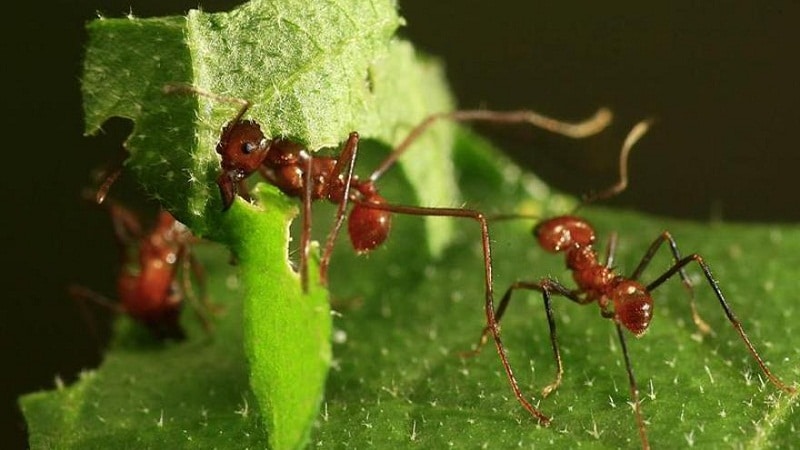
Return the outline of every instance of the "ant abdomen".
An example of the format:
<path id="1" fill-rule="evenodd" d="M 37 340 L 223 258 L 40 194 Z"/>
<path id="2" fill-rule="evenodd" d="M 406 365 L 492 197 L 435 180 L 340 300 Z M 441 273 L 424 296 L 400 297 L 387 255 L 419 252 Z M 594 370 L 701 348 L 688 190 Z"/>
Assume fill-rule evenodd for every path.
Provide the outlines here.
<path id="1" fill-rule="evenodd" d="M 354 250 L 358 253 L 366 253 L 378 247 L 387 239 L 391 226 L 391 212 L 372 208 L 358 202 L 352 209 L 348 221 L 348 232 Z M 385 204 L 385 200 L 379 194 L 374 194 L 369 199 L 370 203 Z"/>
<path id="2" fill-rule="evenodd" d="M 623 279 L 615 286 L 610 295 L 613 300 L 615 312 L 614 316 L 617 322 L 633 333 L 637 337 L 641 337 L 648 328 L 653 316 L 653 300 L 650 294 L 642 284 L 633 280 Z"/>

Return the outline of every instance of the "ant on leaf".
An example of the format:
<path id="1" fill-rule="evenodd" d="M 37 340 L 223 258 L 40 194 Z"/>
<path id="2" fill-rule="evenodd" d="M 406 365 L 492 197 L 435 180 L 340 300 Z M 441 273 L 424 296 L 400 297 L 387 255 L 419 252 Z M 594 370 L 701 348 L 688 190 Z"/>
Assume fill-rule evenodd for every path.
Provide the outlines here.
<path id="1" fill-rule="evenodd" d="M 145 326 L 159 339 L 185 339 L 185 333 L 180 325 L 179 320 L 184 298 L 192 303 L 205 329 L 210 331 L 211 325 L 206 313 L 210 309 L 205 292 L 205 275 L 202 267 L 191 250 L 191 245 L 197 241 L 188 228 L 173 217 L 168 211 L 160 210 L 151 229 L 145 229 L 135 213 L 113 201 L 106 201 L 107 192 L 122 170 L 118 169 L 108 175 L 94 197 L 96 203 L 105 205 L 111 217 L 115 236 L 121 252 L 121 266 L 117 281 L 118 301 L 112 301 L 101 294 L 79 285 L 69 286 L 71 297 L 81 301 L 88 300 L 116 313 L 125 314 Z M 192 276 L 198 283 L 201 291 L 199 300 L 193 289 Z"/>
<path id="2" fill-rule="evenodd" d="M 550 418 L 530 403 L 521 390 L 513 373 L 503 345 L 499 338 L 499 323 L 505 313 L 514 292 L 518 290 L 532 290 L 542 293 L 556 369 L 555 379 L 541 390 L 542 396 L 546 397 L 559 387 L 564 373 L 552 307 L 552 296 L 560 296 L 580 305 L 597 304 L 603 317 L 614 322 L 621 347 L 629 382 L 630 392 L 642 448 L 650 449 L 640 402 L 639 392 L 626 344 L 626 330 L 638 338 L 645 334 L 653 317 L 654 300 L 651 293 L 672 277 L 678 275 L 689 294 L 689 304 L 693 320 L 699 332 L 703 334 L 711 333 L 711 328 L 700 316 L 696 308 L 693 286 L 685 271 L 686 266 L 693 263 L 699 265 L 706 280 L 717 298 L 724 313 L 765 376 L 779 389 L 793 395 L 797 389 L 780 380 L 769 368 L 756 350 L 724 296 L 718 282 L 714 277 L 709 266 L 699 254 L 682 255 L 671 233 L 665 230 L 652 242 L 638 265 L 629 276 L 620 274 L 614 269 L 614 256 L 618 235 L 611 235 L 605 257 L 601 259 L 595 248 L 596 233 L 591 223 L 573 213 L 540 221 L 533 229 L 533 234 L 541 248 L 550 253 L 564 253 L 567 268 L 571 271 L 576 287 L 570 288 L 553 278 L 545 277 L 535 281 L 519 281 L 512 284 L 505 292 L 496 310 L 487 311 L 489 319 L 476 348 L 463 354 L 468 357 L 479 352 L 492 333 L 509 382 L 517 400 L 541 425 L 550 425 Z M 597 200 L 615 196 L 626 189 L 628 180 L 627 171 L 628 156 L 635 143 L 645 134 L 651 125 L 651 121 L 642 121 L 634 126 L 625 140 L 620 153 L 619 181 L 601 192 L 585 197 L 580 207 Z M 672 266 L 654 280 L 646 284 L 638 280 L 663 243 L 667 243 L 673 259 Z M 525 217 L 503 215 L 498 218 Z"/>
<path id="3" fill-rule="evenodd" d="M 407 136 L 365 180 L 353 174 L 358 151 L 359 133 L 352 131 L 337 157 L 314 156 L 301 145 L 285 138 L 267 138 L 256 121 L 243 118 L 252 104 L 246 100 L 218 95 L 191 86 L 179 85 L 168 85 L 163 89 L 167 93 L 184 93 L 202 95 L 219 101 L 241 105 L 239 111 L 223 128 L 215 151 L 221 156 L 221 172 L 217 180 L 224 211 L 231 207 L 237 195 L 246 193 L 245 179 L 256 172 L 287 195 L 302 200 L 302 226 L 300 245 L 300 272 L 303 289 L 308 290 L 307 264 L 311 238 L 311 203 L 324 198 L 337 206 L 334 224 L 327 237 L 320 261 L 320 283 L 327 285 L 329 265 L 336 239 L 346 219 L 348 232 L 353 247 L 357 253 L 366 253 L 380 246 L 387 238 L 390 230 L 392 214 L 470 218 L 479 222 L 482 228 L 487 289 L 487 296 L 491 286 L 491 275 L 488 227 L 482 213 L 465 208 L 443 208 L 400 205 L 387 202 L 379 193 L 376 183 L 429 127 L 439 120 L 451 120 L 457 122 L 481 122 L 507 124 L 529 124 L 555 133 L 574 138 L 583 138 L 599 132 L 611 122 L 610 110 L 601 107 L 592 118 L 578 123 L 567 123 L 553 119 L 532 111 L 461 110 L 430 115 L 411 130 Z M 352 204 L 348 217 L 347 208 Z"/>

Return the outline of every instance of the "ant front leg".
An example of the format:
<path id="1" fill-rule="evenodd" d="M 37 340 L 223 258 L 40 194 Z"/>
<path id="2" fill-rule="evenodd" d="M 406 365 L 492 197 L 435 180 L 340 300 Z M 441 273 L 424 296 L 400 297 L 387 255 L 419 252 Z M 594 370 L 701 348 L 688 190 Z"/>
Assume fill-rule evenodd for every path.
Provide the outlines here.
<path id="1" fill-rule="evenodd" d="M 521 289 L 538 291 L 542 293 L 549 328 L 551 345 L 556 366 L 556 379 L 542 390 L 542 396 L 546 397 L 560 386 L 563 375 L 563 365 L 557 339 L 556 329 L 551 300 L 552 294 L 560 295 L 577 303 L 581 303 L 581 299 L 572 291 L 553 279 L 545 278 L 538 282 L 516 282 L 507 289 L 496 310 L 495 317 L 498 324 L 503 317 L 514 291 Z M 472 356 L 478 354 L 487 341 L 490 330 L 488 326 L 484 329 L 475 349 L 465 353 L 461 356 Z"/>
<path id="2" fill-rule="evenodd" d="M 87 302 L 93 303 L 115 314 L 124 314 L 126 311 L 120 304 L 99 293 L 80 285 L 73 284 L 68 287 L 68 292 L 70 296 L 78 305 L 80 313 L 89 328 L 93 338 L 100 344 L 100 334 L 97 327 L 95 318 L 90 312 L 87 307 Z"/>
<path id="3" fill-rule="evenodd" d="M 613 266 L 617 246 L 618 242 L 618 235 L 616 232 L 612 232 L 609 237 L 608 244 L 606 248 L 605 257 L 605 267 L 611 269 Z"/>
<path id="4" fill-rule="evenodd" d="M 650 448 L 649 442 L 646 433 L 646 429 L 641 410 L 639 391 L 634 375 L 624 335 L 622 328 L 618 322 L 615 322 L 615 324 L 621 347 L 625 363 L 628 376 L 631 395 L 634 407 L 634 412 L 636 417 L 638 430 L 640 435 L 643 450 L 649 450 Z"/>
<path id="5" fill-rule="evenodd" d="M 639 264 L 630 277 L 633 280 L 637 280 L 645 269 L 649 264 L 652 258 L 658 250 L 663 242 L 668 242 L 673 258 L 673 263 L 678 263 L 682 258 L 675 241 L 668 231 L 664 231 L 650 246 Z M 677 270 L 683 284 L 689 295 L 690 305 L 693 321 L 698 329 L 703 334 L 713 334 L 713 330 L 700 316 L 697 310 L 693 285 L 682 266 Z"/>
<path id="6" fill-rule="evenodd" d="M 111 300 L 107 297 L 83 286 L 72 284 L 68 289 L 70 296 L 77 300 L 85 301 L 89 301 L 110 311 L 117 314 L 125 314 L 125 309 L 119 304 Z"/>
<path id="7" fill-rule="evenodd" d="M 345 219 L 348 203 L 350 199 L 350 190 L 353 179 L 355 163 L 358 149 L 359 136 L 357 132 L 351 132 L 329 178 L 327 189 L 329 193 L 333 191 L 333 198 L 339 199 L 334 225 L 329 233 L 320 261 L 320 281 L 325 287 L 327 284 L 329 267 L 334 245 Z M 307 195 L 310 195 L 311 184 L 307 184 Z"/>
<path id="8" fill-rule="evenodd" d="M 141 224 L 135 214 L 126 208 L 114 202 L 108 201 L 108 210 L 111 217 L 114 233 L 121 252 L 124 255 L 128 253 L 127 245 L 144 235 Z"/>
<path id="9" fill-rule="evenodd" d="M 710 269 L 701 256 L 697 254 L 693 254 L 679 260 L 667 271 L 646 287 L 647 291 L 652 291 L 676 274 L 680 274 L 684 276 L 683 268 L 690 263 L 695 262 L 700 266 L 708 282 L 718 299 L 723 310 L 729 321 L 735 329 L 744 343 L 751 355 L 755 360 L 764 374 L 776 387 L 789 394 L 794 394 L 797 390 L 793 387 L 787 385 L 771 372 L 752 344 L 739 321 L 725 299 L 719 286 Z M 669 240 L 674 246 L 674 242 L 666 231 L 664 234 Z M 674 251 L 677 253 L 677 246 Z"/>
<path id="10" fill-rule="evenodd" d="M 213 311 L 213 307 L 209 301 L 206 289 L 206 281 L 205 272 L 202 266 L 193 253 L 188 245 L 183 245 L 180 251 L 179 257 L 182 261 L 181 278 L 182 290 L 186 298 L 193 307 L 205 331 L 209 333 L 213 330 L 210 316 Z M 193 288 L 192 275 L 198 284 L 200 293 L 198 297 Z"/>
<path id="11" fill-rule="evenodd" d="M 95 197 L 95 202 L 98 204 L 102 204 L 105 200 L 112 185 L 114 184 L 121 173 L 122 172 L 124 159 L 116 168 L 109 172 L 108 172 L 97 191 Z"/>
<path id="12" fill-rule="evenodd" d="M 302 203 L 303 207 L 302 216 L 302 227 L 300 249 L 300 269 L 301 284 L 303 293 L 308 292 L 308 262 L 311 239 L 312 215 L 312 198 L 311 193 L 313 188 L 312 181 L 313 156 L 309 155 L 305 171 L 305 188 Z M 321 277 L 324 285 L 326 284 L 326 277 Z"/>

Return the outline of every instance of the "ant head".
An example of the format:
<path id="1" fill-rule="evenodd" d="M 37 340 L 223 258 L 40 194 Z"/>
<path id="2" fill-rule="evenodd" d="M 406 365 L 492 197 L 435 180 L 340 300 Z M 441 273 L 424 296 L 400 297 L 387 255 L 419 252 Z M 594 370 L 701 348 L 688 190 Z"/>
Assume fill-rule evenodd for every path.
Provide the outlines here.
<path id="1" fill-rule="evenodd" d="M 638 337 L 642 336 L 649 326 L 653 313 L 653 301 L 651 296 L 644 286 L 635 281 L 630 280 L 626 280 L 619 283 L 614 289 L 610 296 L 613 298 L 615 313 L 614 318 L 626 328 Z"/>
<path id="2" fill-rule="evenodd" d="M 270 148 L 272 141 L 266 139 L 258 124 L 248 119 L 227 124 L 223 129 L 221 137 L 215 151 L 222 156 L 221 167 L 226 171 L 241 171 L 245 177 L 257 170 L 265 158 Z"/>
<path id="3" fill-rule="evenodd" d="M 572 216 L 561 216 L 543 221 L 536 225 L 533 232 L 541 247 L 547 251 L 553 253 L 561 252 L 576 246 L 582 247 L 592 245 L 595 239 L 595 235 L 594 230 L 590 224 L 583 219 Z"/>
<path id="4" fill-rule="evenodd" d="M 217 180 L 223 202 L 223 211 L 229 209 L 237 195 L 239 182 L 257 170 L 268 154 L 272 141 L 266 139 L 257 123 L 247 120 L 228 123 L 223 129 L 220 140 L 215 151 L 222 156 L 221 164 L 222 172 Z"/>
<path id="5" fill-rule="evenodd" d="M 348 231 L 352 245 L 356 252 L 360 254 L 368 252 L 376 248 L 384 242 L 388 236 L 391 226 L 391 212 L 372 208 L 363 203 L 356 203 L 352 209 L 348 219 Z M 380 195 L 374 193 L 369 197 L 364 199 L 365 201 L 378 204 L 382 204 L 386 202 Z"/>

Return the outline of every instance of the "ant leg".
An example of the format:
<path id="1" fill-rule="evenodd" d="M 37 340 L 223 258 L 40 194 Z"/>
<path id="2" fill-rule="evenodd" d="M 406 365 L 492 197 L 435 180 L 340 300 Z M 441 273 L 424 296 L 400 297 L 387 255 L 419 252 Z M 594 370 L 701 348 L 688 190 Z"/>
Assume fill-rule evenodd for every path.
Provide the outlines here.
<path id="1" fill-rule="evenodd" d="M 643 449 L 645 450 L 649 450 L 650 446 L 646 433 L 646 429 L 643 417 L 642 416 L 639 392 L 633 371 L 623 331 L 619 323 L 615 323 L 617 332 L 620 342 L 626 366 L 633 405 Z"/>
<path id="2" fill-rule="evenodd" d="M 337 208 L 334 225 L 329 233 L 320 262 L 320 280 L 323 285 L 327 285 L 327 278 L 330 261 L 336 239 L 344 222 L 348 204 L 350 200 L 350 191 L 358 149 L 359 136 L 357 132 L 351 132 L 339 157 L 332 171 L 329 181 L 328 190 L 335 188 L 334 184 L 338 183 L 344 170 L 343 185 L 341 195 L 341 200 Z"/>
<path id="3" fill-rule="evenodd" d="M 115 236 L 123 254 L 125 254 L 127 249 L 125 248 L 127 244 L 135 240 L 143 235 L 141 224 L 135 214 L 126 208 L 114 202 L 109 202 L 108 207 L 111 218 Z"/>
<path id="4" fill-rule="evenodd" d="M 237 104 L 241 106 L 235 117 L 229 123 L 238 123 L 242 118 L 251 105 L 251 103 L 247 100 L 239 98 L 220 95 L 191 85 L 175 83 L 171 83 L 163 86 L 162 91 L 166 94 L 176 94 L 191 95 L 193 94 L 206 97 L 216 101 Z"/>
<path id="5" fill-rule="evenodd" d="M 212 325 L 208 314 L 211 310 L 206 293 L 205 280 L 205 274 L 198 260 L 196 259 L 188 246 L 183 246 L 179 257 L 182 262 L 181 277 L 182 289 L 187 299 L 192 306 L 204 329 L 209 334 L 212 330 Z M 200 297 L 196 296 L 192 283 L 191 274 L 193 274 L 200 286 Z"/>
<path id="6" fill-rule="evenodd" d="M 563 375 L 563 366 L 559 348 L 557 343 L 556 326 L 552 311 L 550 287 L 551 280 L 545 279 L 542 285 L 542 292 L 550 333 L 551 344 L 556 365 L 556 376 L 554 381 L 542 389 L 541 393 L 543 397 L 547 397 L 549 394 L 560 386 Z"/>
<path id="7" fill-rule="evenodd" d="M 309 155 L 307 161 L 305 176 L 305 189 L 302 201 L 303 206 L 302 219 L 302 227 L 300 249 L 300 269 L 301 284 L 303 293 L 308 293 L 308 261 L 311 238 L 312 214 L 311 202 L 312 204 L 311 193 L 313 188 L 312 183 L 312 178 L 313 156 Z M 324 280 L 322 285 L 326 284 Z"/>
<path id="8" fill-rule="evenodd" d="M 93 197 L 94 202 L 99 205 L 104 202 L 112 185 L 114 184 L 120 175 L 124 167 L 124 163 L 128 159 L 129 155 L 126 149 L 123 147 L 117 160 L 104 171 L 102 181 L 99 186 Z M 91 194 L 85 194 L 86 199 L 91 199 Z"/>
<path id="9" fill-rule="evenodd" d="M 743 341 L 748 350 L 763 372 L 775 386 L 787 393 L 792 394 L 798 391 L 793 387 L 789 386 L 784 383 L 772 373 L 758 353 L 744 331 L 740 322 L 728 304 L 723 295 L 718 283 L 713 276 L 708 266 L 700 255 L 696 254 L 692 254 L 678 261 L 662 275 L 645 288 L 649 291 L 654 290 L 677 273 L 683 273 L 683 267 L 692 262 L 695 262 L 699 264 L 708 282 L 719 301 L 729 321 L 735 329 Z M 670 235 L 665 232 L 666 237 Z M 670 242 L 675 243 L 673 242 L 670 237 Z"/>
<path id="10" fill-rule="evenodd" d="M 513 292 L 518 289 L 525 289 L 538 291 L 542 293 L 549 327 L 551 344 L 556 365 L 556 379 L 542 390 L 542 396 L 546 397 L 561 384 L 563 373 L 563 365 L 557 341 L 556 330 L 556 326 L 552 310 L 551 301 L 551 294 L 555 294 L 563 296 L 577 303 L 582 302 L 575 293 L 554 280 L 547 278 L 536 283 L 528 282 L 517 282 L 508 288 L 499 305 L 495 314 L 496 320 L 499 323 L 503 316 Z M 488 339 L 489 328 L 485 327 L 478 344 L 475 349 L 470 352 L 466 352 L 463 356 L 472 356 L 480 352 Z"/>
<path id="11" fill-rule="evenodd" d="M 450 120 L 456 122 L 481 122 L 507 124 L 516 124 L 527 123 L 539 128 L 558 134 L 577 139 L 584 138 L 600 132 L 610 124 L 612 117 L 611 111 L 606 108 L 601 108 L 591 117 L 581 122 L 571 123 L 560 121 L 529 110 L 507 111 L 472 110 L 461 110 L 430 115 L 412 129 L 403 141 L 394 148 L 390 154 L 371 175 L 369 180 L 373 182 L 382 176 L 408 149 L 413 142 L 425 131 L 438 120 Z"/>
<path id="12" fill-rule="evenodd" d="M 612 268 L 614 261 L 615 254 L 618 241 L 618 235 L 616 232 L 612 232 L 609 236 L 608 243 L 606 250 L 605 257 L 605 268 Z"/>
<path id="13" fill-rule="evenodd" d="M 70 285 L 68 289 L 70 296 L 78 300 L 87 300 L 92 302 L 115 313 L 120 314 L 126 313 L 124 309 L 121 305 L 94 291 L 79 285 Z"/>
<path id="14" fill-rule="evenodd" d="M 193 252 L 188 251 L 189 267 L 195 279 L 199 286 L 200 294 L 199 298 L 202 305 L 206 311 L 214 312 L 215 306 L 210 302 L 206 282 L 206 273 L 204 268 Z"/>
<path id="15" fill-rule="evenodd" d="M 661 235 L 654 240 L 630 278 L 634 280 L 637 280 L 649 263 L 663 242 L 668 242 L 673 258 L 673 263 L 677 263 L 682 258 L 675 241 L 668 231 L 664 231 Z M 685 270 L 681 267 L 678 272 L 683 284 L 689 295 L 690 301 L 690 306 L 693 320 L 698 330 L 703 334 L 713 334 L 713 330 L 700 316 L 696 306 L 695 296 L 693 286 Z"/>
<path id="16" fill-rule="evenodd" d="M 514 375 L 504 346 L 500 336 L 500 332 L 495 313 L 493 294 L 493 280 L 491 258 L 491 247 L 487 221 L 483 213 L 474 210 L 454 208 L 441 208 L 410 206 L 364 202 L 359 203 L 370 208 L 408 215 L 466 218 L 471 218 L 479 223 L 481 230 L 481 239 L 484 261 L 484 278 L 485 300 L 484 310 L 487 320 L 487 327 L 491 333 L 500 359 L 512 391 L 519 402 L 541 425 L 546 426 L 550 424 L 550 419 L 531 404 L 525 397 Z"/>
<path id="17" fill-rule="evenodd" d="M 91 335 L 98 345 L 101 345 L 101 341 L 95 318 L 90 312 L 87 307 L 86 302 L 89 301 L 98 305 L 110 311 L 115 314 L 123 314 L 124 310 L 121 305 L 94 291 L 79 285 L 73 284 L 68 287 L 68 293 L 73 300 L 78 303 L 80 313 L 90 330 Z"/>
<path id="18" fill-rule="evenodd" d="M 512 284 L 505 292 L 495 312 L 495 318 L 498 324 L 498 325 L 504 314 L 508 304 L 514 291 L 520 289 L 534 290 L 541 291 L 541 287 L 538 283 L 519 281 Z M 490 328 L 487 324 L 483 330 L 476 346 L 471 350 L 459 353 L 461 357 L 473 357 L 480 353 L 483 347 L 488 341 L 490 332 Z"/>
<path id="19" fill-rule="evenodd" d="M 111 187 L 114 184 L 121 173 L 123 168 L 122 163 L 120 163 L 115 169 L 107 174 L 104 179 L 97 191 L 95 197 L 95 201 L 97 204 L 101 204 L 104 202 Z"/>
<path id="20" fill-rule="evenodd" d="M 584 303 L 575 292 L 568 289 L 556 281 L 549 278 L 546 278 L 540 282 L 540 289 L 543 295 L 545 309 L 550 331 L 550 339 L 557 370 L 556 375 L 556 379 L 542 390 L 542 396 L 546 397 L 553 391 L 559 387 L 561 383 L 563 374 L 563 366 L 556 335 L 556 326 L 552 311 L 551 302 L 551 292 L 562 296 L 580 304 Z"/>

